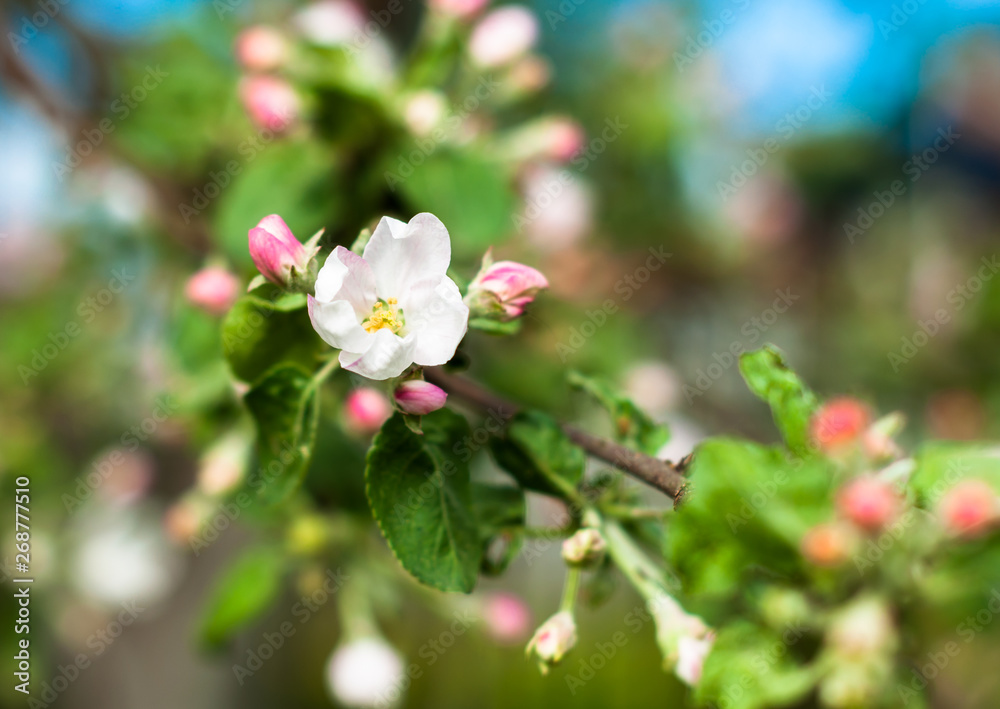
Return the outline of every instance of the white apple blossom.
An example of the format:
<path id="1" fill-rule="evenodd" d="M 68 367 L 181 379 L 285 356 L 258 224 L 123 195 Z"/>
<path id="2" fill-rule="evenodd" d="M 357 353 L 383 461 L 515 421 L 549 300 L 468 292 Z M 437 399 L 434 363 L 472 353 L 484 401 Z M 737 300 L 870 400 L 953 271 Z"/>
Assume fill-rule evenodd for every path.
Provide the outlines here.
<path id="1" fill-rule="evenodd" d="M 341 704 L 352 707 L 387 707 L 395 704 L 402 690 L 402 682 L 405 678 L 403 661 L 395 649 L 379 637 L 366 637 L 346 643 L 337 648 L 328 661 L 326 669 L 327 686 L 331 696 Z"/>
<path id="2" fill-rule="evenodd" d="M 422 212 L 406 223 L 387 217 L 381 219 L 361 257 L 340 246 L 330 255 L 317 277 L 315 297 L 309 296 L 309 313 L 313 326 L 322 339 L 332 346 L 341 349 L 340 364 L 346 369 L 376 381 L 398 376 L 411 365 L 432 366 L 444 364 L 451 359 L 467 330 L 469 311 L 456 284 L 446 275 L 451 259 L 450 236 L 438 217 Z"/>

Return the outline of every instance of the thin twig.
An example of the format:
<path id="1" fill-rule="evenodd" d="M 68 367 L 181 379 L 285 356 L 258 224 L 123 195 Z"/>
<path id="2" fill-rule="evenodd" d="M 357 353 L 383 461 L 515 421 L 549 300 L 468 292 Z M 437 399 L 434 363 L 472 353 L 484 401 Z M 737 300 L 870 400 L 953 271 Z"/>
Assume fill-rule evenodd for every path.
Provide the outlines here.
<path id="1" fill-rule="evenodd" d="M 681 498 L 686 482 L 684 476 L 670 463 L 641 453 L 609 440 L 593 435 L 568 424 L 562 424 L 562 428 L 571 441 L 592 456 L 605 461 L 673 498 L 676 504 Z M 440 387 L 450 394 L 485 411 L 497 412 L 502 415 L 511 416 L 518 411 L 520 407 L 490 392 L 472 380 L 448 373 L 440 368 L 425 368 L 424 375 L 426 380 Z"/>

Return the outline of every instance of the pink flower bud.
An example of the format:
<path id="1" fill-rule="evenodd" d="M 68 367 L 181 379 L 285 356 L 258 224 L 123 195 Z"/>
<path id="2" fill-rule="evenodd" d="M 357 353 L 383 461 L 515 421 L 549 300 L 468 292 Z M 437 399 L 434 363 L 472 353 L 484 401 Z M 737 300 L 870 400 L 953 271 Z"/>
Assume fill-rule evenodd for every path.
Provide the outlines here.
<path id="1" fill-rule="evenodd" d="M 491 263 L 491 256 L 487 253 L 483 267 L 469 286 L 467 300 L 479 316 L 488 316 L 497 315 L 501 321 L 509 321 L 521 316 L 527 305 L 531 303 L 540 290 L 548 287 L 548 282 L 544 275 L 535 269 L 525 265 L 510 261 Z"/>
<path id="2" fill-rule="evenodd" d="M 681 637 L 678 644 L 678 652 L 679 656 L 675 668 L 675 673 L 682 681 L 692 687 L 697 685 L 701 677 L 705 661 L 714 643 L 715 637 L 713 633 L 708 633 L 705 637 L 701 638 L 690 636 Z"/>
<path id="3" fill-rule="evenodd" d="M 443 14 L 453 16 L 462 19 L 466 19 L 475 15 L 488 4 L 488 0 L 428 0 L 429 6 Z"/>
<path id="4" fill-rule="evenodd" d="M 221 267 L 209 267 L 199 271 L 190 277 L 186 285 L 185 294 L 189 302 L 214 315 L 223 315 L 228 311 L 238 297 L 240 283 L 236 276 Z"/>
<path id="5" fill-rule="evenodd" d="M 517 643 L 522 642 L 529 632 L 531 624 L 531 613 L 527 606 L 521 598 L 515 595 L 507 593 L 496 593 L 490 595 L 485 604 L 484 611 L 484 618 L 490 635 L 497 641 L 504 644 Z"/>
<path id="6" fill-rule="evenodd" d="M 860 527 L 869 531 L 876 531 L 884 527 L 894 519 L 899 509 L 899 498 L 889 484 L 872 478 L 859 478 L 849 483 L 838 492 L 837 502 L 841 515 Z"/>
<path id="7" fill-rule="evenodd" d="M 812 421 L 812 438 L 823 452 L 833 452 L 857 441 L 869 425 L 870 415 L 866 406 L 855 399 L 844 397 L 828 401 L 815 415 Z"/>
<path id="8" fill-rule="evenodd" d="M 235 51 L 237 59 L 246 70 L 266 72 L 280 67 L 287 60 L 288 48 L 287 43 L 282 34 L 273 28 L 265 25 L 258 25 L 247 29 L 240 33 L 236 40 Z"/>
<path id="9" fill-rule="evenodd" d="M 350 429 L 359 433 L 369 435 L 377 432 L 392 413 L 392 408 L 384 395 L 375 389 L 368 387 L 361 387 L 352 391 L 347 397 L 344 409 L 346 421 Z"/>
<path id="10" fill-rule="evenodd" d="M 495 10 L 486 16 L 477 26 L 470 37 L 469 50 L 474 62 L 485 68 L 498 67 L 509 63 L 520 57 L 534 45 L 538 38 L 539 30 L 537 19 L 531 11 L 521 5 L 510 5 Z"/>
<path id="11" fill-rule="evenodd" d="M 425 415 L 442 408 L 445 404 L 447 397 L 447 393 L 439 387 L 421 380 L 409 380 L 399 385 L 394 392 L 394 398 L 397 405 L 403 412 L 415 415 Z"/>
<path id="12" fill-rule="evenodd" d="M 579 530 L 563 542 L 562 549 L 562 557 L 567 564 L 578 566 L 589 566 L 597 564 L 603 557 L 606 549 L 606 542 L 598 530 L 591 527 Z"/>
<path id="13" fill-rule="evenodd" d="M 544 132 L 545 138 L 545 146 L 547 155 L 558 162 L 567 162 L 583 147 L 586 137 L 582 127 L 573 120 L 561 117 L 552 119 L 546 123 Z"/>
<path id="14" fill-rule="evenodd" d="M 278 132 L 286 130 L 298 117 L 300 110 L 300 100 L 294 89 L 286 80 L 264 75 L 245 77 L 240 84 L 240 95 L 246 111 L 254 124 L 260 128 Z"/>
<path id="15" fill-rule="evenodd" d="M 526 648 L 526 653 L 534 653 L 539 660 L 542 673 L 546 674 L 551 666 L 558 664 L 569 650 L 573 648 L 577 642 L 576 627 L 572 614 L 568 611 L 561 611 L 551 617 L 538 628 Z"/>
<path id="16" fill-rule="evenodd" d="M 992 487 L 983 481 L 971 479 L 959 483 L 945 494 L 938 505 L 938 514 L 949 532 L 958 536 L 974 537 L 984 532 L 998 517 L 998 498 Z"/>
<path id="17" fill-rule="evenodd" d="M 294 275 L 306 273 L 310 262 L 319 248 L 308 249 L 298 241 L 281 217 L 277 215 L 269 215 L 261 220 L 255 228 L 249 231 L 249 250 L 254 263 L 260 272 L 270 281 L 280 286 L 287 286 Z"/>

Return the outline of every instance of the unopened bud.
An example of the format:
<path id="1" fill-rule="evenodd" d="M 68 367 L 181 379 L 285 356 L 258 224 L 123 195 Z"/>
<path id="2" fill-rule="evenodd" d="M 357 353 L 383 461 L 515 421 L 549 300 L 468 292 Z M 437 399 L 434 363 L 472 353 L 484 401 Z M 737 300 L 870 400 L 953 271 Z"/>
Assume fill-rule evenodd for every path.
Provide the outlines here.
<path id="1" fill-rule="evenodd" d="M 603 559 L 606 549 L 606 543 L 598 529 L 589 528 L 579 530 L 563 542 L 562 549 L 562 556 L 566 563 L 573 566 L 593 566 L 597 564 Z"/>

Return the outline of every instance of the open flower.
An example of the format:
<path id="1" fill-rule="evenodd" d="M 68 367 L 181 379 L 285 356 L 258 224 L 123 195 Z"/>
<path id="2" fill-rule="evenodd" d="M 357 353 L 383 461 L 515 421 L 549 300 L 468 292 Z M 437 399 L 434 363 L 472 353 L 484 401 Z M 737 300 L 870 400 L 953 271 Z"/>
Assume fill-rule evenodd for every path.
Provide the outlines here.
<path id="1" fill-rule="evenodd" d="M 341 349 L 340 363 L 346 369 L 371 379 L 383 380 L 398 376 L 411 365 L 432 366 L 443 364 L 450 360 L 467 330 L 469 312 L 456 285 L 446 274 L 451 256 L 449 233 L 433 214 L 423 213 L 413 217 L 408 224 L 386 217 L 380 220 L 361 257 L 338 245 L 318 274 L 315 297 L 309 297 L 309 313 L 313 326 L 324 342 Z"/>
<path id="2" fill-rule="evenodd" d="M 277 215 L 269 215 L 261 220 L 255 228 L 249 231 L 249 250 L 254 263 L 262 275 L 271 282 L 283 287 L 288 285 L 296 277 L 306 273 L 310 262 L 319 249 L 315 245 L 316 237 L 305 245 L 299 242 L 282 218 Z"/>

